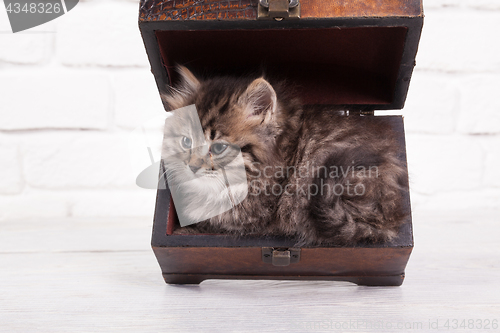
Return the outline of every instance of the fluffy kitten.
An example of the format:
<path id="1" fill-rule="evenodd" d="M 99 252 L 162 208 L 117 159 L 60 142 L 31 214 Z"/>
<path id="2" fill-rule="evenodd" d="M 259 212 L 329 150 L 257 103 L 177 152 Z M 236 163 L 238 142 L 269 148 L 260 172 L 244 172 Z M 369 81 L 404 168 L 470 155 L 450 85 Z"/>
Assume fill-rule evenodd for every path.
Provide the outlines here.
<path id="1" fill-rule="evenodd" d="M 189 218 L 194 220 L 198 217 L 191 215 L 205 207 L 209 217 L 213 206 L 223 206 L 226 201 L 222 197 L 218 204 L 213 200 L 226 186 L 217 187 L 216 183 L 224 185 L 226 175 L 231 177 L 231 169 L 218 167 L 217 159 L 235 151 L 241 152 L 247 177 L 244 181 L 245 188 L 248 192 L 246 198 L 232 209 L 190 227 L 183 228 L 177 232 L 183 233 L 192 232 L 232 232 L 238 234 L 277 234 L 275 214 L 279 197 L 258 195 L 278 183 L 280 187 L 284 178 L 265 178 L 258 185 L 255 179 L 264 178 L 264 167 L 269 166 L 284 166 L 284 161 L 277 149 L 275 139 L 282 132 L 276 120 L 276 95 L 270 93 L 274 90 L 265 79 L 250 80 L 222 77 L 200 82 L 184 66 L 178 69 L 183 79 L 179 87 L 172 89 L 172 94 L 163 97 L 165 102 L 171 110 L 195 104 L 202 129 L 203 138 L 209 148 L 209 152 L 201 153 L 195 149 L 187 149 L 183 156 L 171 151 L 178 147 L 185 136 L 166 130 L 162 155 L 170 159 L 164 164 L 171 165 L 178 161 L 185 168 L 171 168 L 168 176 L 169 184 L 179 178 L 183 181 L 187 178 L 186 174 L 192 173 L 199 178 L 197 184 L 191 183 L 191 187 L 184 190 L 193 192 L 193 198 L 206 197 L 207 201 L 191 203 L 194 209 L 186 209 Z M 192 160 L 207 160 L 194 166 Z M 188 137 L 194 142 L 201 139 Z M 209 160 L 214 160 L 216 165 L 211 165 Z M 180 128 L 181 126 L 172 125 L 169 127 Z M 238 187 L 232 191 L 241 191 Z M 208 172 L 212 177 L 205 177 Z M 232 193 L 233 197 L 240 193 Z M 254 186 L 249 185 L 254 180 Z M 178 142 L 177 146 L 171 142 Z"/>
<path id="2" fill-rule="evenodd" d="M 246 171 L 248 196 L 231 209 L 192 226 L 178 229 L 175 233 L 192 233 L 209 232 L 218 233 L 280 235 L 294 237 L 299 245 L 348 245 L 363 241 L 375 242 L 388 240 L 394 237 L 407 214 L 403 199 L 407 186 L 406 168 L 397 156 L 397 145 L 391 127 L 378 117 L 345 116 L 344 112 L 323 107 L 302 106 L 283 82 L 270 83 L 262 77 L 256 79 L 223 77 L 198 80 L 188 69 L 180 66 L 181 84 L 171 89 L 171 94 L 163 96 L 164 103 L 171 110 L 195 104 L 200 120 L 204 139 L 210 148 L 200 158 L 213 158 L 222 146 L 225 151 L 241 150 Z M 182 171 L 191 170 L 195 176 L 200 170 L 192 165 L 192 149 L 187 155 L 179 158 Z M 211 166 L 203 166 L 200 171 L 214 173 L 222 180 L 222 172 Z M 204 191 L 212 186 L 199 183 L 193 191 Z"/>

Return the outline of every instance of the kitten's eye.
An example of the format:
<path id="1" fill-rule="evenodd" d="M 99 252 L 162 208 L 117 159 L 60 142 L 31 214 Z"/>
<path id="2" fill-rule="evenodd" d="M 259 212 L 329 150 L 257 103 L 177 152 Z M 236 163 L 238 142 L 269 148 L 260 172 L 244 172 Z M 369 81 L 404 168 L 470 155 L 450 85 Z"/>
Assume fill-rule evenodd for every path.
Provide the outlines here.
<path id="1" fill-rule="evenodd" d="M 190 149 L 192 145 L 192 141 L 191 138 L 185 136 L 181 139 L 181 143 L 182 147 L 186 149 Z"/>
<path id="2" fill-rule="evenodd" d="M 226 144 L 217 143 L 212 145 L 211 146 L 211 151 L 214 155 L 218 155 L 222 153 L 227 149 L 228 145 Z"/>

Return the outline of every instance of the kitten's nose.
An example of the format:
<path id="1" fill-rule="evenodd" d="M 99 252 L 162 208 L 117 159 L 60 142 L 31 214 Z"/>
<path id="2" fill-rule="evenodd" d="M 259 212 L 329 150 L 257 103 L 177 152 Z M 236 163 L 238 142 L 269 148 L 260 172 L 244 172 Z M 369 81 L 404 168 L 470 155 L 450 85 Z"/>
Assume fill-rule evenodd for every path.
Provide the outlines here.
<path id="1" fill-rule="evenodd" d="M 189 166 L 193 173 L 195 173 L 201 168 L 200 166 L 190 165 Z"/>

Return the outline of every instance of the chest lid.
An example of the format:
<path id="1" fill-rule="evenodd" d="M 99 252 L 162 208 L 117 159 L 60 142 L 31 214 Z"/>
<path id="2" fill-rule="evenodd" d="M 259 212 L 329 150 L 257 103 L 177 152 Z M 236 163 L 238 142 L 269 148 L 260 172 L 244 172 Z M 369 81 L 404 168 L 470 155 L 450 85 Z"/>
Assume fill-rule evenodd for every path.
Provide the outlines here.
<path id="1" fill-rule="evenodd" d="M 287 0 L 289 5 L 281 0 L 248 0 L 228 1 L 206 0 L 142 0 L 140 5 L 139 24 L 153 72 L 160 92 L 164 92 L 167 85 L 177 80 L 175 69 L 176 64 L 185 65 L 196 74 L 206 75 L 241 74 L 263 71 L 270 76 L 285 78 L 296 86 L 302 100 L 307 104 L 342 105 L 362 110 L 402 109 L 404 105 L 414 65 L 423 22 L 422 0 L 297 0 Z"/>

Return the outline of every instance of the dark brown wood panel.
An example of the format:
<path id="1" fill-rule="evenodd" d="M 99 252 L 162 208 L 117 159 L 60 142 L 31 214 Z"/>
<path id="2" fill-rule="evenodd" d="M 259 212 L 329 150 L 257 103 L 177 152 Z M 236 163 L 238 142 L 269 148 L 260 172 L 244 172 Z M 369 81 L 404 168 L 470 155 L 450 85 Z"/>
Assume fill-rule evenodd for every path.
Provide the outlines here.
<path id="1" fill-rule="evenodd" d="M 257 0 L 231 0 L 227 1 L 213 0 L 142 0 L 140 7 L 140 21 L 161 21 L 184 20 L 204 20 L 208 21 L 221 20 L 252 20 L 256 19 L 257 13 Z"/>
<path id="2" fill-rule="evenodd" d="M 282 267 L 263 262 L 261 256 L 261 247 L 224 248 L 218 247 L 177 247 L 167 248 L 153 247 L 164 274 L 217 274 L 240 275 L 274 275 L 285 276 L 289 275 L 350 276 L 377 275 L 399 275 L 403 273 L 413 247 L 361 248 L 302 248 L 300 262 Z"/>
<path id="3" fill-rule="evenodd" d="M 200 20 L 205 21 L 224 20 L 256 20 L 258 0 L 165 0 L 142 0 L 140 7 L 140 21 Z M 301 0 L 301 19 L 357 17 L 413 17 L 422 16 L 422 9 L 421 0 L 305 0 Z"/>
<path id="4" fill-rule="evenodd" d="M 302 275 L 295 275 L 281 276 L 277 275 L 273 276 L 269 275 L 265 276 L 259 275 L 220 275 L 198 274 L 162 274 L 166 283 L 173 284 L 198 284 L 208 279 L 233 279 L 256 280 L 309 280 L 314 281 L 318 280 L 329 281 L 342 281 L 351 282 L 361 286 L 399 286 L 403 283 L 405 276 L 404 272 L 403 274 L 382 276 L 383 275 L 361 276 L 324 276 Z"/>

